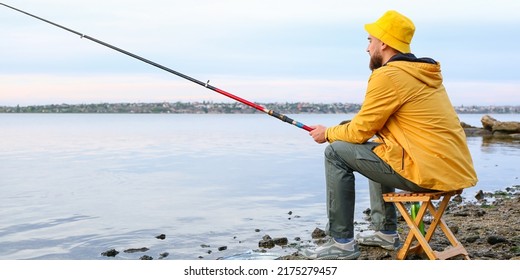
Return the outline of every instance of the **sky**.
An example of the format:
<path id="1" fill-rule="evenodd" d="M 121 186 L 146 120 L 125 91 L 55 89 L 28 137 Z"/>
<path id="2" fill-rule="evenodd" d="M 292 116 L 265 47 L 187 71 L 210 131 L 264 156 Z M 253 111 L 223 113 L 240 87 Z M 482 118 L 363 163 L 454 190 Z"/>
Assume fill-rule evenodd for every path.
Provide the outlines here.
<path id="1" fill-rule="evenodd" d="M 417 28 L 410 48 L 417 57 L 432 57 L 441 63 L 444 83 L 453 105 L 520 105 L 520 56 L 517 48 L 520 44 L 520 1 L 444 0 L 431 1 L 377 0 L 356 1 L 346 0 L 195 0 L 189 1 L 167 0 L 129 1 L 118 0 L 0 0 L 4 4 L 17 8 L 117 47 L 194 78 L 253 102 L 264 103 L 273 102 L 362 103 L 370 71 L 368 67 L 369 57 L 366 51 L 368 43 L 364 24 L 374 22 L 388 10 L 397 10 L 411 19 Z M 184 79 L 62 29 L 0 5 L 0 106 L 134 102 L 194 102 L 198 101 L 235 102 L 229 98 Z"/>

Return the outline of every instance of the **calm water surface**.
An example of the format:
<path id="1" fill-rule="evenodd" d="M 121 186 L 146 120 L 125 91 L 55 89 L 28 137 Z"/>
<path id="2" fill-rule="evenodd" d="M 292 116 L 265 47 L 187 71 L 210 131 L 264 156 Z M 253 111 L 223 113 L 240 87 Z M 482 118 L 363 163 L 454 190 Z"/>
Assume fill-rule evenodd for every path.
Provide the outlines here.
<path id="1" fill-rule="evenodd" d="M 107 259 L 100 253 L 113 248 L 121 252 L 115 259 L 137 259 L 144 254 L 157 258 L 163 252 L 169 252 L 167 259 L 216 259 L 258 248 L 258 242 L 266 233 L 272 237 L 287 237 L 291 243 L 298 237 L 307 241 L 314 227 L 324 228 L 326 221 L 324 187 L 323 152 L 325 145 L 315 144 L 305 131 L 262 114 L 246 115 L 132 115 L 0 114 L 0 190 L 0 259 Z M 480 137 L 467 139 L 479 177 L 479 184 L 465 192 L 465 197 L 470 200 L 478 190 L 493 191 L 520 184 L 518 162 L 520 154 L 520 143 L 490 142 Z M 317 124 L 332 125 L 352 115 L 294 115 L 293 118 L 308 125 Z M 366 178 L 357 176 L 357 220 L 363 223 L 363 210 L 369 207 Z M 462 121 L 479 127 L 481 115 L 460 115 Z M 143 247 L 151 249 L 143 253 L 123 253 L 125 249 Z M 496 115 L 497 120 L 520 120 L 520 115 Z M 294 250 L 275 247 L 270 252 L 282 254 L 290 253 Z M 166 234 L 166 240 L 155 239 L 158 234 Z M 227 246 L 227 250 L 219 251 L 220 246 Z"/>

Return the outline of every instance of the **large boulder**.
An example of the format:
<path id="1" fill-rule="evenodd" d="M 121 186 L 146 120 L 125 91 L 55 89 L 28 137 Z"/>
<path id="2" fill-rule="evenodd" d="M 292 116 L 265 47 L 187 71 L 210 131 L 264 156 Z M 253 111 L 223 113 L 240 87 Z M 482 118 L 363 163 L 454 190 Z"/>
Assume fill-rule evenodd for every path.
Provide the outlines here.
<path id="1" fill-rule="evenodd" d="M 496 132 L 509 133 L 520 133 L 520 122 L 516 122 L 510 121 L 508 122 L 500 122 L 496 124 L 493 127 L 493 132 L 498 131 Z"/>
<path id="2" fill-rule="evenodd" d="M 491 131 L 493 130 L 493 126 L 497 123 L 498 123 L 498 120 L 497 120 L 492 117 L 488 115 L 484 115 L 481 119 L 481 123 L 482 123 L 484 129 Z"/>
<path id="3" fill-rule="evenodd" d="M 486 115 L 482 117 L 481 121 L 484 129 L 491 131 L 493 133 L 497 132 L 503 134 L 509 134 L 520 133 L 520 122 L 513 121 L 501 122 L 495 119 L 488 115 Z"/>

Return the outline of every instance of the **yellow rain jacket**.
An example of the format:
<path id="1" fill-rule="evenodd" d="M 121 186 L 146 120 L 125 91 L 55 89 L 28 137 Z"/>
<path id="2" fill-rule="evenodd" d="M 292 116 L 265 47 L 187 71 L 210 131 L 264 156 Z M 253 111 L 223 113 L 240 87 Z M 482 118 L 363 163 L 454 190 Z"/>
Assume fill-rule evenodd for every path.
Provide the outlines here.
<path id="1" fill-rule="evenodd" d="M 399 54 L 382 67 L 373 71 L 369 79 L 366 95 L 359 113 L 347 124 L 330 127 L 326 130 L 327 141 L 331 142 L 339 140 L 354 143 L 365 143 L 376 135 L 380 144 L 373 151 L 402 176 L 424 188 L 443 191 L 456 190 L 474 186 L 477 182 L 477 177 L 467 145 L 464 131 L 443 85 L 440 64 L 430 59 L 418 59 L 411 54 Z"/>

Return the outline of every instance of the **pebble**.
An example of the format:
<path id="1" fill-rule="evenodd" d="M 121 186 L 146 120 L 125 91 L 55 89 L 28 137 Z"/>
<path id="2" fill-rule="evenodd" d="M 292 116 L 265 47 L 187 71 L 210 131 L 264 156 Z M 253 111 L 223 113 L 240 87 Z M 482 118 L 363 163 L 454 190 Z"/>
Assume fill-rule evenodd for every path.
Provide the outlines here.
<path id="1" fill-rule="evenodd" d="M 274 238 L 273 241 L 275 245 L 284 246 L 288 244 L 288 239 L 285 237 L 281 237 L 283 238 Z"/>
<path id="2" fill-rule="evenodd" d="M 484 192 L 481 190 L 479 190 L 475 196 L 476 199 L 480 201 L 480 200 L 484 199 Z"/>
<path id="3" fill-rule="evenodd" d="M 318 228 L 314 228 L 316 229 L 312 232 L 312 235 L 311 235 L 313 239 L 317 239 L 326 237 L 326 234 L 324 230 Z"/>
<path id="4" fill-rule="evenodd" d="M 115 250 L 116 249 L 112 249 L 101 253 L 101 255 L 109 257 L 115 257 L 118 253 L 119 255 L 119 251 Z"/>
<path id="5" fill-rule="evenodd" d="M 158 239 L 164 240 L 166 237 L 166 235 L 165 234 L 161 234 L 155 237 Z"/>
<path id="6" fill-rule="evenodd" d="M 159 259 L 163 259 L 169 256 L 169 253 L 168 252 L 164 252 L 159 255 Z"/>
<path id="7" fill-rule="evenodd" d="M 490 236 L 487 238 L 487 242 L 491 245 L 494 245 L 499 243 L 503 243 L 507 242 L 507 239 L 501 236 Z"/>
<path id="8" fill-rule="evenodd" d="M 259 241 L 259 247 L 261 248 L 265 248 L 270 249 L 276 246 L 276 245 L 280 246 L 284 246 L 288 244 L 288 238 L 284 237 L 278 238 L 270 238 L 272 237 L 268 235 L 264 235 L 262 239 L 262 240 Z"/>
<path id="9" fill-rule="evenodd" d="M 258 246 L 261 248 L 265 248 L 270 249 L 276 246 L 275 245 L 275 244 L 273 240 L 260 240 Z"/>
<path id="10" fill-rule="evenodd" d="M 141 252 L 145 252 L 149 250 L 149 248 L 143 247 L 141 248 L 133 248 L 124 250 L 125 253 L 132 253 Z"/>
<path id="11" fill-rule="evenodd" d="M 470 236 L 466 238 L 465 241 L 469 243 L 473 243 L 477 241 L 477 240 L 481 238 L 478 236 Z"/>

